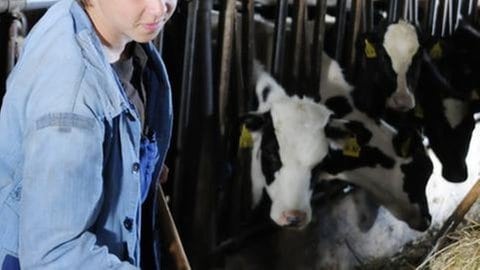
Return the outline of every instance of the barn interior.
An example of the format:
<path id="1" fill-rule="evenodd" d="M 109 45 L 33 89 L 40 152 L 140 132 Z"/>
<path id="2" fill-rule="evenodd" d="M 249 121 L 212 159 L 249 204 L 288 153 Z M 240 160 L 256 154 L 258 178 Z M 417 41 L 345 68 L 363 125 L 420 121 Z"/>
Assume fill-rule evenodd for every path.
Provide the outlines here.
<path id="1" fill-rule="evenodd" d="M 478 0 L 178 0 L 175 14 L 158 37 L 153 42 L 164 59 L 172 85 L 174 113 L 174 132 L 166 163 L 170 169 L 169 180 L 161 186 L 167 207 L 161 215 L 159 234 L 164 238 L 162 269 L 431 269 L 425 261 L 434 249 L 440 249 L 445 235 L 467 220 L 480 221 L 480 208 L 477 198 L 480 193 L 480 125 L 480 61 L 480 28 Z M 265 184 L 258 202 L 254 203 L 252 191 L 252 153 L 255 143 L 244 121 L 250 113 L 265 113 L 258 109 L 262 102 L 258 90 L 259 68 L 271 77 L 285 93 L 286 97 L 299 96 L 328 106 L 321 89 L 329 79 L 324 61 L 327 57 L 338 64 L 345 82 L 367 100 L 385 94 L 360 91 L 364 85 L 389 74 L 382 72 L 385 64 L 391 70 L 393 57 L 381 60 L 385 46 L 385 33 L 389 26 L 406 21 L 415 31 L 419 46 L 414 58 L 419 68 L 418 73 L 405 71 L 415 102 L 411 107 L 393 112 L 385 108 L 385 102 L 358 109 L 373 123 L 386 122 L 396 130 L 413 129 L 421 136 L 421 147 L 404 146 L 414 152 L 424 148 L 433 166 L 420 189 L 415 191 L 425 197 L 430 217 L 428 228 L 418 231 L 371 195 L 378 189 L 335 177 L 333 181 L 323 181 L 318 168 L 312 168 L 310 188 L 311 221 L 300 228 L 292 224 L 281 226 L 270 217 L 272 202 Z M 59 0 L 0 0 L 0 98 L 5 94 L 7 78 L 21 54 L 24 39 L 48 8 Z M 174 231 L 162 231 L 162 224 L 170 223 L 169 213 L 173 219 Z M 375 181 L 394 182 L 397 177 L 393 173 Z M 480 269 L 480 252 L 473 266 Z M 400 160 L 410 160 L 408 156 L 399 155 Z M 308 131 L 296 130 L 298 136 Z"/>

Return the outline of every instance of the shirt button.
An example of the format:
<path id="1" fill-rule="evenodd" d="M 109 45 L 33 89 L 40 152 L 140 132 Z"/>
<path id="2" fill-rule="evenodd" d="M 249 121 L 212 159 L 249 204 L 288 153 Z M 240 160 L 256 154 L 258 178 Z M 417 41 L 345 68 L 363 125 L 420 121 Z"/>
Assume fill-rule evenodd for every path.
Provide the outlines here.
<path id="1" fill-rule="evenodd" d="M 138 162 L 134 162 L 136 163 L 133 163 L 132 168 L 132 172 L 136 174 L 137 173 L 138 173 L 140 169 L 140 164 Z"/>
<path id="2" fill-rule="evenodd" d="M 131 218 L 127 217 L 126 217 L 123 222 L 123 224 L 125 228 L 126 229 L 130 232 L 132 231 L 133 225 L 133 220 Z"/>

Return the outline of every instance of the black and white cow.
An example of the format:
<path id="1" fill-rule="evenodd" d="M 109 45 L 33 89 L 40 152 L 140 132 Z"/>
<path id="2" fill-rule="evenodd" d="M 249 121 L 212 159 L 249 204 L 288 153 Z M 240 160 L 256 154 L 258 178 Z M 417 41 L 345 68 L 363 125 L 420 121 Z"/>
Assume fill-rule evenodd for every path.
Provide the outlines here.
<path id="1" fill-rule="evenodd" d="M 257 80 L 256 88 L 259 105 L 257 110 L 245 117 L 245 125 L 251 132 L 253 140 L 251 167 L 252 190 L 254 206 L 260 201 L 264 189 L 272 202 L 270 212 L 271 219 L 279 225 L 302 228 L 310 222 L 312 213 L 310 202 L 312 192 L 311 187 L 312 171 L 324 158 L 328 152 L 328 143 L 325 137 L 324 128 L 328 121 L 331 113 L 324 105 L 316 103 L 308 98 L 290 97 L 286 95 L 282 87 L 276 83 L 274 79 L 265 72 L 261 72 Z"/>
<path id="2" fill-rule="evenodd" d="M 307 98 L 288 97 L 280 86 L 265 72 L 261 73 L 256 85 L 256 91 L 259 102 L 258 111 L 246 117 L 246 127 L 252 131 L 253 142 L 251 170 L 252 186 L 254 202 L 259 202 L 264 188 L 272 201 L 270 216 L 278 225 L 302 227 L 311 220 L 311 205 L 310 207 L 312 171 L 319 172 L 323 180 L 340 179 L 353 183 L 367 190 L 379 204 L 383 205 L 398 218 L 406 222 L 414 229 L 425 230 L 429 225 L 430 219 L 425 194 L 425 187 L 432 170 L 432 165 L 425 153 L 425 149 L 418 134 L 408 134 L 397 131 L 385 123 L 377 121 L 354 108 L 351 99 L 351 86 L 347 84 L 338 64 L 324 55 L 323 71 L 328 74 L 322 87 L 328 87 L 328 91 L 321 93 L 326 106 L 333 110 L 336 117 L 343 115 L 344 119 L 333 120 L 325 127 L 332 112 Z M 358 153 L 343 154 L 346 148 Z M 352 138 L 356 139 L 355 146 L 348 145 Z M 325 138 L 325 131 L 329 139 Z"/>
<path id="3" fill-rule="evenodd" d="M 419 75 L 421 55 L 419 36 L 415 27 L 406 21 L 400 20 L 399 22 L 385 26 L 380 27 L 374 32 L 362 34 L 357 41 L 356 61 L 357 65 L 356 75 L 352 82 L 355 86 L 352 92 L 353 101 L 357 109 L 374 118 L 385 118 L 388 111 L 403 113 L 412 110 L 415 106 L 414 90 L 416 87 Z"/>
<path id="4" fill-rule="evenodd" d="M 480 54 L 478 50 L 480 43 L 480 33 L 471 25 L 466 22 L 462 22 L 452 36 L 433 42 L 428 48 L 428 53 L 424 52 L 419 84 L 417 89 L 416 96 L 419 104 L 416 115 L 420 121 L 432 149 L 442 164 L 442 176 L 447 180 L 453 182 L 461 182 L 467 179 L 467 166 L 465 161 L 475 123 L 473 115 L 478 107 L 480 94 Z"/>
<path id="5" fill-rule="evenodd" d="M 347 83 L 338 64 L 325 54 L 322 58 L 322 82 L 320 88 L 320 95 L 324 104 L 334 112 L 333 119 L 326 128 L 326 134 L 331 143 L 330 152 L 321 165 L 321 170 L 329 174 L 329 178 L 341 179 L 355 184 L 365 189 L 375 198 L 377 202 L 384 206 L 399 219 L 408 223 L 410 227 L 419 230 L 424 230 L 428 228 L 431 218 L 429 214 L 425 189 L 433 169 L 433 165 L 426 152 L 421 135 L 414 129 L 409 128 L 398 130 L 380 119 L 372 117 L 354 106 L 354 88 Z"/>

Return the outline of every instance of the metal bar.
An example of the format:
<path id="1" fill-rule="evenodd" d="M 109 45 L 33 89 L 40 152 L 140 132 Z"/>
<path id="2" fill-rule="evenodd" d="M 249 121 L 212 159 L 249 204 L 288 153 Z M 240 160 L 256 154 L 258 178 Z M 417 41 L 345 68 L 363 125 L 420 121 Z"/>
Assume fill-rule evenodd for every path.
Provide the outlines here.
<path id="1" fill-rule="evenodd" d="M 463 17 L 462 6 L 463 8 L 463 0 L 458 0 L 456 16 L 455 21 L 454 31 L 455 30 L 457 29 L 460 22 Z"/>
<path id="2" fill-rule="evenodd" d="M 234 100 L 236 98 L 237 109 L 234 120 L 231 134 L 236 134 L 230 137 L 230 151 L 235 151 L 236 156 L 231 155 L 230 157 L 235 160 L 235 166 L 237 169 L 232 180 L 227 182 L 225 200 L 223 206 L 222 213 L 225 212 L 225 216 L 229 222 L 223 222 L 222 232 L 224 233 L 223 238 L 227 235 L 237 234 L 240 230 L 244 215 L 243 210 L 245 199 L 245 191 L 247 187 L 247 181 L 243 181 L 250 178 L 242 178 L 242 174 L 248 173 L 250 171 L 242 165 L 242 160 L 240 154 L 242 149 L 238 147 L 241 127 L 237 123 L 239 116 L 247 112 L 247 98 L 253 90 L 253 82 L 250 86 L 245 85 L 247 80 L 244 76 L 249 65 L 248 61 L 248 52 L 246 52 L 244 47 L 248 46 L 250 34 L 248 30 L 250 22 L 245 19 L 250 19 L 250 10 L 245 8 L 253 0 L 243 0 L 244 6 L 242 16 L 242 30 L 235 26 L 234 49 L 234 65 L 235 75 L 237 76 L 235 88 L 236 92 L 233 96 Z M 250 76 L 248 84 L 251 84 L 251 73 L 245 76 Z M 253 57 L 251 63 L 253 69 Z M 253 24 L 253 15 L 251 18 Z"/>
<path id="3" fill-rule="evenodd" d="M 12 70 L 17 61 L 22 49 L 23 44 L 23 38 L 25 37 L 27 30 L 27 21 L 26 16 L 21 12 L 17 10 L 12 12 L 12 17 L 13 19 L 10 25 L 9 30 L 8 48 L 7 59 L 7 71 L 6 69 L 7 75 Z"/>
<path id="4" fill-rule="evenodd" d="M 299 89 L 294 89 L 299 81 L 300 67 L 301 56 L 302 50 L 304 30 L 304 25 L 305 13 L 306 9 L 305 0 L 294 0 L 294 8 L 295 12 L 293 20 L 293 27 L 292 25 L 293 33 L 293 37 L 291 41 L 291 51 L 294 51 L 291 55 L 289 73 L 289 83 L 288 92 L 296 91 Z"/>
<path id="5" fill-rule="evenodd" d="M 472 0 L 472 7 L 470 11 L 469 9 L 469 14 L 472 22 L 475 22 L 477 18 L 477 14 L 478 6 L 477 8 L 478 2 L 478 0 Z"/>
<path id="6" fill-rule="evenodd" d="M 452 14 L 452 0 L 444 0 L 444 5 L 442 23 L 442 29 L 441 36 L 443 37 L 447 35 L 451 35 L 452 31 L 452 21 L 453 23 Z"/>
<path id="7" fill-rule="evenodd" d="M 428 10 L 426 28 L 427 32 L 429 32 L 431 36 L 434 36 L 437 22 L 437 17 L 438 1 L 440 0 L 430 0 L 428 4 Z"/>
<path id="8" fill-rule="evenodd" d="M 219 94 L 219 103 L 218 107 L 220 127 L 220 131 L 222 138 L 225 134 L 226 130 L 226 112 L 228 100 L 228 90 L 230 86 L 230 75 L 232 51 L 235 20 L 235 0 L 226 0 L 223 12 L 224 16 L 220 16 L 221 30 L 220 54 L 219 73 L 219 84 L 218 88 Z"/>
<path id="9" fill-rule="evenodd" d="M 356 52 L 356 48 L 355 44 L 356 44 L 357 37 L 360 31 L 361 20 L 362 14 L 362 8 L 361 8 L 363 0 L 352 0 L 351 5 L 351 14 L 353 14 L 353 18 L 351 19 L 351 23 L 348 28 L 350 29 L 347 37 L 346 46 L 346 52 L 348 61 L 347 64 L 347 70 L 351 75 L 354 71 L 355 58 Z"/>
<path id="10" fill-rule="evenodd" d="M 253 99 L 254 87 L 252 80 L 253 65 L 255 49 L 255 40 L 254 33 L 255 29 L 254 14 L 254 0 L 242 0 L 243 7 L 242 20 L 242 60 L 243 82 L 243 88 L 246 92 L 241 95 L 242 99 L 239 99 L 239 106 L 238 108 L 240 113 L 243 113 L 247 111 L 247 102 Z"/>
<path id="11" fill-rule="evenodd" d="M 374 26 L 374 11 L 373 0 L 366 0 L 362 1 L 364 7 L 363 14 L 364 20 L 365 20 L 362 32 L 369 32 L 373 30 Z"/>
<path id="12" fill-rule="evenodd" d="M 275 23 L 274 36 L 274 44 L 272 60 L 271 73 L 280 83 L 284 82 L 283 74 L 284 60 L 284 56 L 286 36 L 286 19 L 288 12 L 288 5 L 287 0 L 277 0 L 277 14 Z"/>
<path id="13" fill-rule="evenodd" d="M 397 19 L 397 15 L 398 11 L 397 12 L 398 6 L 398 0 L 390 0 L 389 2 L 388 17 L 388 21 L 389 23 L 393 23 Z"/>
<path id="14" fill-rule="evenodd" d="M 319 90 L 321 78 L 321 70 L 323 49 L 324 43 L 325 21 L 326 7 L 327 9 L 326 1 L 322 0 L 317 0 L 316 5 L 315 15 L 314 34 L 312 55 L 311 70 L 311 85 L 313 86 L 308 88 L 313 92 L 310 94 L 319 95 Z"/>
<path id="15" fill-rule="evenodd" d="M 38 9 L 47 8 L 51 6 L 61 0 L 4 0 L 0 1 L 0 13 L 7 12 L 7 11 L 11 12 L 15 10 L 23 11 L 26 10 L 33 10 Z"/>
<path id="16" fill-rule="evenodd" d="M 420 0 L 412 0 L 413 6 L 413 13 L 414 19 L 413 17 L 414 23 L 416 26 L 420 26 L 419 17 L 419 5 L 418 1 Z"/>
<path id="17" fill-rule="evenodd" d="M 403 14 L 402 19 L 409 21 L 411 17 L 410 16 L 410 0 L 407 0 L 403 1 Z"/>
<path id="18" fill-rule="evenodd" d="M 345 37 L 346 23 L 346 0 L 338 0 L 337 5 L 336 24 L 335 28 L 336 28 L 335 51 L 335 57 L 334 57 L 338 62 L 342 64 L 344 63 L 343 58 L 344 41 Z"/>
<path id="19" fill-rule="evenodd" d="M 209 254 L 216 241 L 216 206 L 218 170 L 219 151 L 225 143 L 223 136 L 219 145 L 218 122 L 218 113 L 221 119 L 225 119 L 226 111 L 217 110 L 215 104 L 215 96 L 213 82 L 213 73 L 211 39 L 211 11 L 213 7 L 213 0 L 201 0 L 199 6 L 197 44 L 197 57 L 199 64 L 196 68 L 199 84 L 196 88 L 200 92 L 194 96 L 200 97 L 201 110 L 199 120 L 200 129 L 199 136 L 199 158 L 196 176 L 193 217 L 192 232 L 192 265 L 194 269 L 211 269 Z M 222 52 L 221 71 L 230 70 L 232 34 L 235 11 L 234 1 L 227 1 L 223 32 L 223 37 L 221 43 Z M 220 89 L 220 100 L 226 100 L 228 93 L 229 77 L 220 75 L 220 85 L 228 85 L 224 89 Z"/>
<path id="20" fill-rule="evenodd" d="M 188 4 L 188 16 L 185 34 L 185 46 L 183 56 L 183 63 L 181 93 L 176 134 L 176 151 L 175 155 L 172 206 L 174 217 L 178 220 L 181 214 L 181 208 L 184 190 L 183 187 L 184 175 L 186 171 L 185 164 L 187 152 L 185 148 L 190 125 L 189 121 L 191 104 L 192 88 L 193 63 L 195 51 L 196 22 L 198 10 L 199 0 L 191 0 Z"/>

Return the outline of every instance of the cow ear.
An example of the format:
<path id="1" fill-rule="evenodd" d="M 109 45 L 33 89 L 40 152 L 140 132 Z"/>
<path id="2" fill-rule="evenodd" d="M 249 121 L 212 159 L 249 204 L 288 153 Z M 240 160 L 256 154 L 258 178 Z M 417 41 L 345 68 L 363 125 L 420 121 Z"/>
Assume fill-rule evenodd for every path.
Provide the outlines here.
<path id="1" fill-rule="evenodd" d="M 350 132 L 346 129 L 345 124 L 346 126 L 347 121 L 342 119 L 331 119 L 327 124 L 325 127 L 325 133 L 326 137 L 333 140 L 344 139 L 349 137 L 350 136 Z"/>
<path id="2" fill-rule="evenodd" d="M 249 113 L 245 115 L 240 117 L 240 122 L 244 124 L 247 129 L 251 131 L 257 131 L 261 130 L 264 126 L 267 118 L 266 114 L 270 112 L 265 112 L 267 113 Z"/>
<path id="3" fill-rule="evenodd" d="M 380 45 L 381 47 L 381 43 L 377 34 L 373 33 L 365 33 L 361 35 L 360 35 L 357 41 L 356 48 L 357 46 L 357 54 L 360 59 L 376 59 L 378 55 L 378 49 Z"/>
<path id="4" fill-rule="evenodd" d="M 405 130 L 401 129 L 403 130 L 399 130 L 395 137 L 393 139 L 393 143 L 394 149 L 397 155 L 398 155 L 405 158 L 412 156 L 418 147 L 418 146 L 422 144 L 418 139 L 420 136 L 416 134 L 414 130 Z"/>

